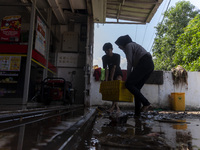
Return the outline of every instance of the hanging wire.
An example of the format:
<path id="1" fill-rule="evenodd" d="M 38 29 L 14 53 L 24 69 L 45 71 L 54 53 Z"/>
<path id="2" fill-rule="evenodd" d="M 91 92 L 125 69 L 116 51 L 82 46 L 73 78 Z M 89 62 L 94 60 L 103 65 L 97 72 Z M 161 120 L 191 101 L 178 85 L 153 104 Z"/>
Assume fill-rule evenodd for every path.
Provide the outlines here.
<path id="1" fill-rule="evenodd" d="M 144 37 L 143 35 L 142 46 L 145 38 L 145 37 L 148 24 L 147 24 L 145 28 Z"/>
<path id="2" fill-rule="evenodd" d="M 135 40 L 136 42 L 137 32 L 137 24 L 136 27 L 136 31 L 135 36 Z"/>
<path id="3" fill-rule="evenodd" d="M 165 11 L 165 13 L 168 9 L 171 2 L 171 0 L 169 0 L 167 7 Z M 154 43 L 155 40 L 154 40 L 151 46 L 150 51 L 151 53 L 152 51 L 152 50 Z M 161 26 L 164 20 L 164 17 L 166 16 L 163 16 L 161 23 Z M 154 32 L 151 39 L 153 39 L 153 35 L 155 34 L 155 29 Z M 162 15 L 161 15 L 158 21 L 159 22 L 160 19 Z M 151 42 L 149 45 L 150 47 Z M 157 36 L 154 38 L 155 39 Z M 164 8 L 163 9 L 164 11 Z M 157 24 L 158 24 L 159 23 L 157 23 Z"/>

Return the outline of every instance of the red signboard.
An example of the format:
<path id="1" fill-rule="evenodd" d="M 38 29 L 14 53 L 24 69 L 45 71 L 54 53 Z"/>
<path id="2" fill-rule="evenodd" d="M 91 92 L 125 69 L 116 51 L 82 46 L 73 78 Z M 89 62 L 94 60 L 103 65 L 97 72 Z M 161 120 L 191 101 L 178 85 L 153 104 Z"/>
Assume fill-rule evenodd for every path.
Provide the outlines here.
<path id="1" fill-rule="evenodd" d="M 14 42 L 19 42 L 20 37 L 21 23 L 21 16 L 17 15 L 13 16 L 7 16 L 2 19 L 2 21 L 0 33 L 0 39 L 1 41 Z"/>

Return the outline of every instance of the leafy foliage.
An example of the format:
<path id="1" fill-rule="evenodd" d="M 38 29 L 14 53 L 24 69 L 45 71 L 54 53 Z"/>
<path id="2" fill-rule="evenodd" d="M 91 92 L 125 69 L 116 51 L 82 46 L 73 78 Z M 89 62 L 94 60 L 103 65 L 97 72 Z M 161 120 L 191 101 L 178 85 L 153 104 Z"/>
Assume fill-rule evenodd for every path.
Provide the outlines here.
<path id="1" fill-rule="evenodd" d="M 184 29 L 184 33 L 182 34 L 181 34 L 176 43 L 176 52 L 174 55 L 174 63 L 182 65 L 186 70 L 191 71 L 196 71 L 200 70 L 200 15 L 197 15 L 194 19 L 190 21 L 188 26 Z"/>
<path id="2" fill-rule="evenodd" d="M 194 10 L 195 6 L 190 3 L 191 2 L 185 1 L 181 1 L 177 3 L 175 7 L 171 7 L 169 10 L 164 13 L 164 18 L 163 22 L 159 23 L 156 28 L 157 31 L 156 36 L 152 50 L 154 58 L 155 70 L 172 70 L 170 69 L 176 66 L 176 62 L 174 60 L 173 62 L 174 55 L 176 51 L 176 42 L 179 37 L 180 34 L 184 33 L 184 29 L 188 24 L 188 22 L 194 18 L 198 13 L 200 11 Z"/>

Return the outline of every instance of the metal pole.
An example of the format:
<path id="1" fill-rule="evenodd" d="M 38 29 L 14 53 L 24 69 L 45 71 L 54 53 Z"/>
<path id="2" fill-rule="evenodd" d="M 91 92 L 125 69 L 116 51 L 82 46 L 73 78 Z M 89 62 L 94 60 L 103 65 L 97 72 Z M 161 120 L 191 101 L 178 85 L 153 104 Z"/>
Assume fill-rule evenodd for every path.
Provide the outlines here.
<path id="1" fill-rule="evenodd" d="M 47 24 L 48 22 L 47 26 L 46 41 L 46 50 L 45 54 L 46 62 L 46 68 L 44 69 L 43 78 L 44 80 L 48 75 L 48 67 L 49 53 L 50 42 L 51 30 L 51 23 L 52 13 L 52 9 L 50 8 L 48 9 L 48 13 Z"/>
<path id="2" fill-rule="evenodd" d="M 85 80 L 85 84 L 84 97 L 84 102 L 85 106 L 88 106 L 86 107 L 90 106 L 90 102 L 87 97 L 87 89 L 88 91 L 87 87 L 88 89 L 87 83 L 88 85 L 88 57 L 90 56 L 88 56 L 90 48 L 90 19 L 88 16 L 87 27 L 87 35 L 86 50 L 86 55 L 85 68 L 85 72 L 84 76 Z"/>
<path id="3" fill-rule="evenodd" d="M 36 6 L 36 0 L 33 0 L 32 3 L 31 14 L 30 25 L 29 34 L 28 49 L 27 53 L 26 66 L 25 74 L 24 87 L 23 96 L 22 109 L 26 109 L 26 108 L 25 104 L 27 103 L 29 91 L 30 76 L 31 68 L 31 64 L 32 52 L 33 40 L 34 32 L 35 22 Z"/>
<path id="4" fill-rule="evenodd" d="M 25 129 L 25 125 L 21 125 L 23 126 L 20 126 L 19 135 L 18 137 L 18 141 L 17 150 L 22 150 L 23 148 L 24 139 Z"/>

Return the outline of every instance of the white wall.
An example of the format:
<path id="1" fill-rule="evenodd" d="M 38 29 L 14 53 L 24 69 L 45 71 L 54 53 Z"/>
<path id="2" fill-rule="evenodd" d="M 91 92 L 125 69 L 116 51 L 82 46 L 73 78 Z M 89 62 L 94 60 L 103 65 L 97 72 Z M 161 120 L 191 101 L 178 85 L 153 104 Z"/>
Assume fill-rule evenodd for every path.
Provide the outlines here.
<path id="1" fill-rule="evenodd" d="M 72 86 L 75 91 L 75 104 L 84 104 L 84 94 L 85 82 L 84 73 L 85 59 L 85 53 L 83 53 L 85 50 L 85 46 L 86 42 L 85 41 L 81 42 L 79 37 L 78 40 L 78 44 L 82 43 L 81 44 L 83 45 L 78 45 L 78 47 L 77 51 L 62 51 L 63 41 L 63 33 L 68 31 L 68 26 L 66 25 L 61 25 L 59 30 L 60 36 L 61 42 L 60 40 L 60 45 L 57 52 L 61 53 L 62 55 L 67 57 L 72 58 L 71 56 L 76 56 L 77 54 L 77 64 L 75 63 L 70 63 L 66 62 L 62 64 L 62 63 L 58 64 L 59 58 L 57 61 L 57 76 L 60 77 L 64 78 L 66 81 L 70 81 L 72 84 Z M 74 32 L 79 34 L 80 36 L 80 28 L 81 24 L 77 23 L 75 23 L 74 28 Z M 73 76 L 72 72 L 74 71 L 76 72 Z"/>
<path id="2" fill-rule="evenodd" d="M 171 108 L 169 96 L 170 94 L 175 92 L 177 93 L 182 92 L 180 93 L 185 93 L 185 102 L 186 110 L 191 110 L 191 109 L 195 110 L 200 108 L 200 72 L 188 72 L 188 85 L 184 84 L 178 86 L 174 86 L 171 72 L 167 71 L 163 73 L 163 79 L 164 81 L 162 85 L 150 84 L 145 84 L 141 91 L 154 107 L 161 108 L 166 108 L 170 109 Z M 91 80 L 91 84 L 90 95 L 91 105 L 100 105 L 111 104 L 111 102 L 103 100 L 102 101 L 102 96 L 100 92 L 99 94 L 100 81 L 95 81 L 94 77 L 92 75 Z M 119 105 L 133 105 L 134 107 L 134 103 L 124 103 L 120 102 Z"/>
<path id="3" fill-rule="evenodd" d="M 83 104 L 84 102 L 84 91 L 83 93 L 84 89 L 84 72 L 82 68 L 58 68 L 57 71 L 58 77 L 62 77 L 63 78 L 67 81 L 71 82 L 72 83 L 72 87 L 75 91 L 75 102 L 73 103 L 78 104 Z M 72 72 L 74 71 L 76 72 L 73 76 Z"/>

